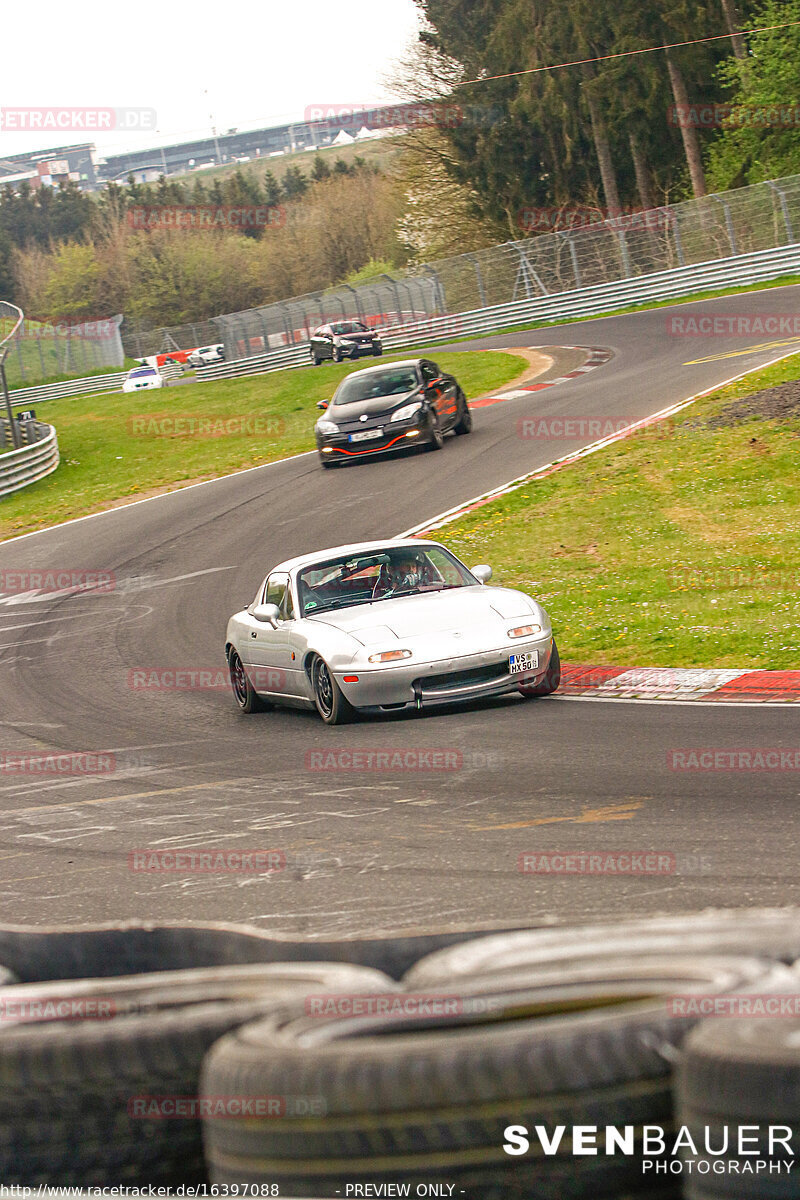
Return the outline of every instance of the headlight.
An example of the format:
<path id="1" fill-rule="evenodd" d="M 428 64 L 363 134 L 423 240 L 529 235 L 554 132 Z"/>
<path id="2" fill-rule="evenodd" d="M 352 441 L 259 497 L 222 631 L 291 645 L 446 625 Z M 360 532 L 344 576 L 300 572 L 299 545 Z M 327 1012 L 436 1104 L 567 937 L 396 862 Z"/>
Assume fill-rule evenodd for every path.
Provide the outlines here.
<path id="1" fill-rule="evenodd" d="M 409 650 L 404 649 L 400 650 L 394 650 L 377 654 L 371 655 L 368 660 L 370 663 L 387 662 L 410 658 L 412 653 Z"/>
<path id="2" fill-rule="evenodd" d="M 339 428 L 333 421 L 326 419 L 322 419 L 317 422 L 317 430 L 321 435 L 335 434 L 339 432 Z"/>
<path id="3" fill-rule="evenodd" d="M 529 637 L 541 632 L 541 626 L 538 624 L 531 624 L 512 629 L 508 631 L 508 636 L 513 639 L 525 637 Z"/>
<path id="4" fill-rule="evenodd" d="M 422 403 L 418 401 L 403 406 L 394 412 L 391 417 L 392 422 L 409 419 L 422 408 Z"/>

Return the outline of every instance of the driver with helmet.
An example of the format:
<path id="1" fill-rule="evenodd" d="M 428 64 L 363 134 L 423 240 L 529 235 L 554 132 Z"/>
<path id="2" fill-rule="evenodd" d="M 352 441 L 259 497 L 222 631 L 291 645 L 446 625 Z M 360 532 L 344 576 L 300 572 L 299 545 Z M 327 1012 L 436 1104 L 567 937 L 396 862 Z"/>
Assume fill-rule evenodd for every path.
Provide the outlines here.
<path id="1" fill-rule="evenodd" d="M 421 552 L 403 549 L 382 568 L 380 578 L 375 590 L 388 594 L 411 590 L 427 582 L 429 574 L 425 557 Z"/>

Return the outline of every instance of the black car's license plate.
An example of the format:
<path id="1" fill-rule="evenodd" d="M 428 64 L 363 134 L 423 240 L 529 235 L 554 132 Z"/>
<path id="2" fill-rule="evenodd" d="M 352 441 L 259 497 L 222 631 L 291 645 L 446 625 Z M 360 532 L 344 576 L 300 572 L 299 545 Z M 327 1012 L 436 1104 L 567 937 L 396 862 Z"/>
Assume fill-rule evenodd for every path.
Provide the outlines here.
<path id="1" fill-rule="evenodd" d="M 350 434 L 348 440 L 351 442 L 358 442 L 377 439 L 383 436 L 383 431 L 380 427 L 379 429 L 366 430 Z"/>

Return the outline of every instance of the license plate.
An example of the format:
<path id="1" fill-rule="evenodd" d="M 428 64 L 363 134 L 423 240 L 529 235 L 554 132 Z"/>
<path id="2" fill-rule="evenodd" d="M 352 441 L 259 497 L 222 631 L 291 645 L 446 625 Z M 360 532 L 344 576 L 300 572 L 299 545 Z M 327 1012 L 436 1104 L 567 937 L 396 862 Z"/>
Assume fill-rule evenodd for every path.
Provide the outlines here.
<path id="1" fill-rule="evenodd" d="M 509 670 L 510 674 L 525 673 L 536 670 L 539 664 L 539 655 L 538 651 L 534 651 L 509 655 Z"/>
<path id="2" fill-rule="evenodd" d="M 383 436 L 383 429 L 377 429 L 367 430 L 354 433 L 349 435 L 349 442 L 357 442 L 371 440 L 379 438 Z"/>

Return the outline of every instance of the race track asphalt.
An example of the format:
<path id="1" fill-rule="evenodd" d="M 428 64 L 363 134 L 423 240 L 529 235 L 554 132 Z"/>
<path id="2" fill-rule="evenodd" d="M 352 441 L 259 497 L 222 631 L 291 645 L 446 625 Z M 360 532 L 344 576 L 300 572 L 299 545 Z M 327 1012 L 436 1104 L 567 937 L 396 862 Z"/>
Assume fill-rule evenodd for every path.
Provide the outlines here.
<path id="1" fill-rule="evenodd" d="M 582 378 L 476 411 L 473 436 L 447 440 L 443 451 L 323 472 L 315 455 L 302 456 L 1 544 L 0 569 L 91 569 L 114 573 L 118 586 L 104 595 L 0 596 L 0 754 L 14 760 L 56 752 L 102 752 L 114 756 L 113 769 L 100 774 L 39 777 L 22 771 L 0 770 L 0 922 L 49 923 L 133 918 L 238 920 L 285 932 L 321 936 L 591 919 L 607 914 L 671 912 L 701 907 L 798 902 L 791 842 L 800 787 L 799 772 L 676 772 L 667 766 L 668 750 L 685 747 L 799 747 L 797 712 L 775 706 L 510 698 L 456 711 L 364 720 L 350 727 L 326 728 L 313 714 L 281 710 L 243 718 L 223 688 L 141 693 L 130 685 L 133 669 L 221 670 L 225 623 L 277 561 L 306 550 L 398 533 L 458 503 L 575 449 L 591 438 L 550 442 L 520 437 L 522 417 L 638 419 L 772 359 L 788 349 L 768 337 L 677 338 L 666 333 L 669 314 L 796 312 L 800 288 L 787 288 L 479 340 L 466 347 L 581 345 L 609 348 L 613 358 Z M 137 848 L 280 850 L 287 868 L 268 876 L 243 872 L 176 874 L 132 869 Z M 662 856 L 656 874 L 544 875 L 520 870 L 520 856 L 536 852 L 652 851 Z M 310 768 L 312 750 L 451 749 L 462 754 L 453 770 L 321 771 Z"/>

